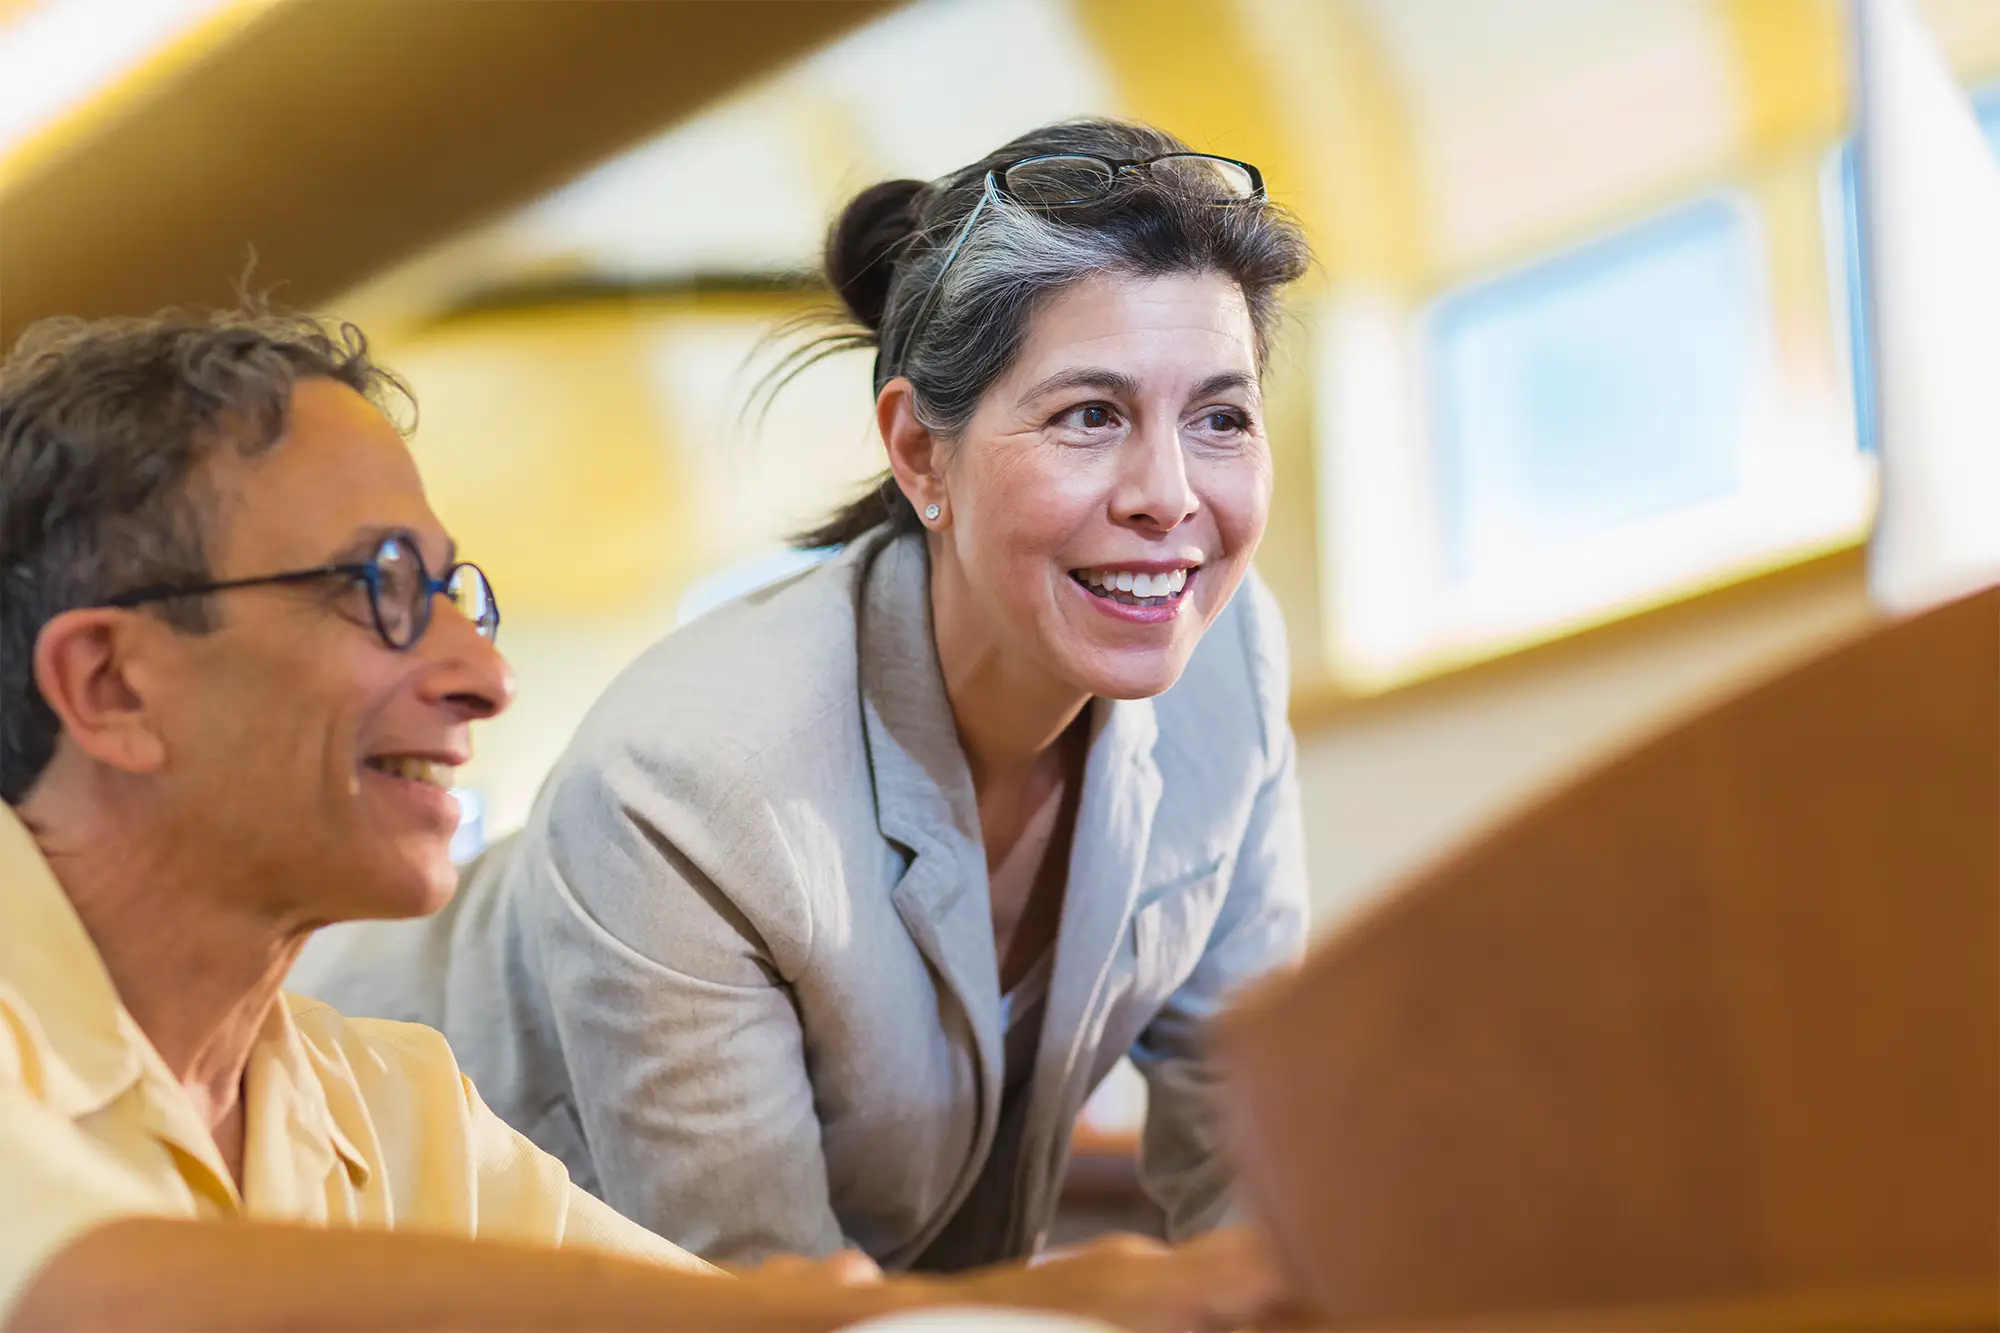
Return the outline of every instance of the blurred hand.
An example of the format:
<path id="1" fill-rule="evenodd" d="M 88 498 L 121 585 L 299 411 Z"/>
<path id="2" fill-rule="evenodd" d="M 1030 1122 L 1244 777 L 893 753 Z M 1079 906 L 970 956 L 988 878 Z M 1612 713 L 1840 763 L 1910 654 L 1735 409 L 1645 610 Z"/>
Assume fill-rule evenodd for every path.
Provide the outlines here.
<path id="1" fill-rule="evenodd" d="M 729 1270 L 740 1277 L 798 1281 L 805 1286 L 817 1282 L 841 1286 L 854 1286 L 881 1282 L 883 1274 L 873 1259 L 861 1250 L 845 1249 L 823 1258 L 786 1254 L 773 1256 L 756 1265 L 733 1268 Z"/>
<path id="2" fill-rule="evenodd" d="M 1285 1312 L 1288 1293 L 1260 1238 L 1246 1229 L 1211 1233 L 1177 1248 L 1135 1236 L 1119 1235 L 1050 1256 L 1032 1266 L 982 1270 L 958 1279 L 967 1301 L 1064 1311 L 1093 1318 L 1141 1333 L 1223 1333 Z"/>

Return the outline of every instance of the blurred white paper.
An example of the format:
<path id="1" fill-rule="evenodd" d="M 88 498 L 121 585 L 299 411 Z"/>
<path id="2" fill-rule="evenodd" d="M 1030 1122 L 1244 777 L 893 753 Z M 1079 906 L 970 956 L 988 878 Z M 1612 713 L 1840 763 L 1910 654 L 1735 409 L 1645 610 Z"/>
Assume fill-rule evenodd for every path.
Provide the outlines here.
<path id="1" fill-rule="evenodd" d="M 1112 1326 L 1080 1317 L 1060 1314 L 986 1307 L 946 1307 L 912 1311 L 871 1320 L 861 1324 L 848 1326 L 842 1333 L 1118 1333 Z"/>
<path id="2" fill-rule="evenodd" d="M 1909 0 L 1853 0 L 1854 35 L 1857 46 L 1861 236 L 1871 317 L 1883 476 L 1881 505 L 1868 559 L 1871 595 L 1890 612 L 1913 612 L 2000 579 L 2000 337 L 2000 173 L 1971 108 Z"/>

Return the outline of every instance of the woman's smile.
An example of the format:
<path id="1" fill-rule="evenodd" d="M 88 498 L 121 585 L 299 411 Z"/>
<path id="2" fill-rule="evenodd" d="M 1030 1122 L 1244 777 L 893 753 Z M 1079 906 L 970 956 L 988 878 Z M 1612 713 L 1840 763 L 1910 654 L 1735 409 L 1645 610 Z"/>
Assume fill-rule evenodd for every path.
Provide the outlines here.
<path id="1" fill-rule="evenodd" d="M 1095 610 L 1129 623 L 1156 624 L 1174 620 L 1189 599 L 1199 571 L 1199 561 L 1100 566 L 1070 571 L 1069 578 Z"/>

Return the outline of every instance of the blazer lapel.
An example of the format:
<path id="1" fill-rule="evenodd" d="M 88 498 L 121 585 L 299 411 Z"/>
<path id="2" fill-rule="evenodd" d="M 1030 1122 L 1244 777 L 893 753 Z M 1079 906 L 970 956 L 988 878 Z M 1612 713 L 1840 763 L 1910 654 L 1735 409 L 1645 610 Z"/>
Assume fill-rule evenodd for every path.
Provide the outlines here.
<path id="1" fill-rule="evenodd" d="M 954 1210 L 983 1163 L 997 1127 L 1004 1074 L 998 984 L 986 870 L 976 798 L 943 686 L 930 621 L 927 557 L 918 538 L 884 541 L 863 581 L 860 666 L 863 715 L 881 833 L 912 854 L 891 900 L 915 943 L 968 1018 L 981 1082 L 977 1150 L 953 1193 Z M 1141 889 L 1163 784 L 1154 751 L 1159 731 L 1152 701 L 1099 701 L 1093 705 L 1093 726 L 1021 1161 L 1049 1163 L 1064 1149 L 1084 1097 L 1084 1053 L 1094 1049 L 1116 991 L 1117 967 Z M 1043 1216 L 1060 1174 L 1029 1167 L 1013 1221 Z"/>
<path id="2" fill-rule="evenodd" d="M 884 542 L 864 580 L 860 662 L 862 708 L 882 836 L 908 850 L 912 857 L 891 898 L 911 937 L 967 1017 L 974 1042 L 981 1089 L 975 1165 L 983 1160 L 997 1123 L 1003 1074 L 997 967 L 975 793 L 943 688 L 930 622 L 927 558 L 918 539 L 904 538 Z"/>
<path id="3" fill-rule="evenodd" d="M 1085 1097 L 1083 1055 L 1094 1048 L 1115 991 L 1112 983 L 1141 888 L 1163 783 L 1153 750 L 1159 733 L 1151 700 L 1099 701 L 1077 818 L 1053 972 L 1034 1078 L 1034 1098 L 1024 1162 L 1049 1162 L 1064 1147 Z M 1059 1173 L 1033 1170 L 1016 1218 L 1045 1216 L 1048 1192 L 1060 1186 Z"/>

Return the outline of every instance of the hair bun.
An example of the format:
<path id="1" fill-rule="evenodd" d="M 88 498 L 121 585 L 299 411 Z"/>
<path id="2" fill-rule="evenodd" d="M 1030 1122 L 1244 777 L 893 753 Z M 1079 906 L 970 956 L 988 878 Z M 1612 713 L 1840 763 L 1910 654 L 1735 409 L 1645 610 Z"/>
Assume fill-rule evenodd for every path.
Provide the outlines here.
<path id="1" fill-rule="evenodd" d="M 879 333 L 895 274 L 898 247 L 918 229 L 913 203 L 928 183 L 910 178 L 885 181 L 860 192 L 844 209 L 829 235 L 824 262 L 826 276 L 856 320 L 872 332 Z"/>

